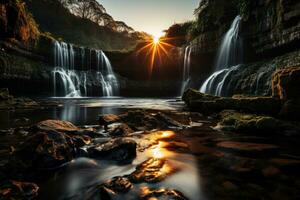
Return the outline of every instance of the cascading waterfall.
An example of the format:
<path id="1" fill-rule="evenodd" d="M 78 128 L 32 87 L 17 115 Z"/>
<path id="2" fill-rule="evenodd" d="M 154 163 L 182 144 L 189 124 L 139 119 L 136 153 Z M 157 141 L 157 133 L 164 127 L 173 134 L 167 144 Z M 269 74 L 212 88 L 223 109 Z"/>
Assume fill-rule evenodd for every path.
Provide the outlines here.
<path id="1" fill-rule="evenodd" d="M 215 72 L 204 82 L 200 89 L 201 92 L 204 93 L 220 96 L 227 96 L 227 89 L 228 89 L 227 85 L 231 76 L 233 72 L 239 69 L 243 60 L 243 43 L 242 39 L 239 35 L 240 30 L 240 26 L 242 18 L 238 15 L 234 20 L 230 28 L 224 37 L 218 53 L 217 60 L 215 68 Z"/>
<path id="2" fill-rule="evenodd" d="M 108 97 L 116 95 L 118 93 L 119 87 L 118 81 L 112 69 L 111 63 L 102 50 L 94 50 L 96 58 L 95 57 L 96 63 L 96 68 L 92 68 L 93 51 L 89 50 L 88 61 L 86 61 L 85 50 L 84 48 L 80 48 L 78 58 L 80 58 L 79 67 L 83 71 L 78 71 L 75 68 L 75 52 L 74 47 L 70 44 L 65 43 L 56 41 L 54 44 L 54 61 L 55 67 L 53 73 L 54 81 L 53 79 L 54 96 L 57 96 L 58 87 L 58 83 L 62 83 L 64 92 L 63 95 L 65 97 L 80 97 L 88 95 L 88 86 L 98 86 L 103 89 L 97 93 Z M 95 74 L 92 70 L 96 70 Z"/>
<path id="3" fill-rule="evenodd" d="M 192 46 L 187 46 L 185 49 L 184 63 L 183 76 L 181 90 L 181 94 L 182 96 L 184 92 L 187 88 L 190 81 L 190 66 L 191 58 Z"/>

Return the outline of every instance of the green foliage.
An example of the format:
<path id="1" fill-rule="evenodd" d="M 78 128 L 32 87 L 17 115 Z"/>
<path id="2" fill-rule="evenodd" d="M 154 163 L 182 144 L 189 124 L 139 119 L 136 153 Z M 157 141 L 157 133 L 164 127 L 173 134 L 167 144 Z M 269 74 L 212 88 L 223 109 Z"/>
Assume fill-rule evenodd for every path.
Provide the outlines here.
<path id="1" fill-rule="evenodd" d="M 249 16 L 251 7 L 251 0 L 233 0 L 233 2 L 237 7 L 237 9 L 240 15 L 245 17 Z"/>

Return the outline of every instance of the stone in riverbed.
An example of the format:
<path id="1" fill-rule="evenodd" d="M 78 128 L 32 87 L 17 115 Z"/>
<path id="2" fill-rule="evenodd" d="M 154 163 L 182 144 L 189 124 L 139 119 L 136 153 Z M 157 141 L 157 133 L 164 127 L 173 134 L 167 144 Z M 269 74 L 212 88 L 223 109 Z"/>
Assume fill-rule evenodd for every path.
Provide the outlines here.
<path id="1" fill-rule="evenodd" d="M 141 192 L 140 199 L 143 200 L 180 200 L 187 200 L 187 198 L 180 192 L 176 190 L 166 189 L 156 189 L 152 190 L 147 187 L 143 187 L 141 188 Z"/>
<path id="2" fill-rule="evenodd" d="M 294 99 L 300 98 L 300 67 L 291 67 L 276 71 L 273 75 L 272 84 L 272 92 L 273 96 L 278 97 L 281 99 L 285 100 Z"/>
<path id="3" fill-rule="evenodd" d="M 127 124 L 121 123 L 115 123 L 117 124 L 112 124 L 108 129 L 109 135 L 114 136 L 125 136 L 129 134 L 134 132 Z"/>
<path id="4" fill-rule="evenodd" d="M 39 188 L 36 184 L 32 183 L 22 182 L 12 181 L 8 181 L 6 182 L 2 182 L 0 186 L 0 199 L 5 200 L 22 200 L 26 199 L 29 200 L 33 199 L 37 197 Z"/>
<path id="5" fill-rule="evenodd" d="M 103 144 L 97 144 L 88 148 L 87 150 L 90 157 L 100 159 L 111 160 L 124 163 L 131 162 L 136 156 L 136 149 L 137 145 L 135 141 L 131 139 L 127 138 L 119 138 L 117 139 L 113 139 Z"/>
<path id="6" fill-rule="evenodd" d="M 129 180 L 134 183 L 142 183 L 140 182 L 154 183 L 159 182 L 163 180 L 169 175 L 175 172 L 176 169 L 175 169 L 164 159 L 151 158 L 136 167 L 136 171 L 129 175 Z"/>
<path id="7" fill-rule="evenodd" d="M 21 177 L 36 174 L 40 171 L 46 170 L 55 169 L 59 167 L 63 164 L 73 159 L 75 155 L 74 150 L 75 147 L 71 137 L 63 133 L 52 131 L 46 132 L 39 132 L 25 140 L 23 144 L 20 145 L 12 155 L 6 167 L 12 177 L 17 176 L 21 173 Z M 49 174 L 43 172 L 43 176 L 48 176 Z"/>
<path id="8" fill-rule="evenodd" d="M 175 127 L 181 127 L 182 125 L 178 122 L 174 120 L 162 113 L 156 113 L 158 114 L 151 113 L 141 110 L 137 110 L 133 111 L 130 111 L 127 113 L 120 115 L 120 121 L 127 124 L 130 128 L 136 131 L 140 131 L 163 128 L 169 128 L 170 126 Z"/>
<path id="9" fill-rule="evenodd" d="M 115 192 L 116 193 L 125 193 L 129 191 L 132 187 L 132 185 L 128 178 L 124 177 L 114 177 L 114 178 L 108 181 L 101 185 Z"/>
<path id="10" fill-rule="evenodd" d="M 74 125 L 70 122 L 57 120 L 45 120 L 40 122 L 33 127 L 33 129 L 36 129 L 42 131 L 52 131 L 69 132 L 75 132 L 80 130 L 79 128 Z"/>

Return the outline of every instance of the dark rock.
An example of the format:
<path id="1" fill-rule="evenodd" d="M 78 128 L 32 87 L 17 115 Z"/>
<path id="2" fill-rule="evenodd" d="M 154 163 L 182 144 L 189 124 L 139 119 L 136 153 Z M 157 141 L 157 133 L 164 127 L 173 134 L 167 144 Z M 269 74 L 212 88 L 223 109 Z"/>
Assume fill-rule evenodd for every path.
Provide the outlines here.
<path id="1" fill-rule="evenodd" d="M 122 177 L 114 177 L 114 178 L 110 180 L 103 184 L 101 185 L 115 192 L 116 193 L 125 193 L 129 191 L 132 187 L 132 185 L 128 178 Z"/>
<path id="2" fill-rule="evenodd" d="M 272 83 L 272 90 L 273 96 L 278 97 L 281 99 L 286 100 L 295 99 L 300 98 L 300 67 L 292 67 L 280 70 L 279 70 L 274 73 Z"/>
<path id="3" fill-rule="evenodd" d="M 119 116 L 112 114 L 107 114 L 99 116 L 98 121 L 99 125 L 108 125 L 114 123 L 121 121 L 120 120 Z"/>
<path id="4" fill-rule="evenodd" d="M 29 200 L 34 199 L 37 197 L 39 188 L 36 184 L 32 183 L 22 182 L 12 181 L 8 181 L 3 183 L 1 183 L 0 190 L 0 199 L 5 200 L 22 200 L 26 199 Z"/>
<path id="5" fill-rule="evenodd" d="M 176 190 L 164 189 L 160 189 L 152 190 L 147 187 L 143 187 L 142 189 L 141 187 L 141 195 L 140 199 L 145 200 L 150 200 L 154 199 L 159 200 L 187 200 L 187 198 L 180 192 Z"/>
<path id="6" fill-rule="evenodd" d="M 224 182 L 223 182 L 222 186 L 223 186 L 225 190 L 237 190 L 238 188 L 238 186 L 237 186 L 231 182 L 230 181 L 226 181 Z"/>
<path id="7" fill-rule="evenodd" d="M 111 136 L 125 136 L 129 134 L 134 132 L 127 124 L 121 123 L 117 123 L 119 124 L 113 124 L 109 127 L 108 131 Z"/>
<path id="8" fill-rule="evenodd" d="M 178 122 L 174 120 L 162 113 L 152 114 L 145 111 L 139 110 L 135 110 L 137 111 L 130 111 L 127 113 L 119 116 L 122 122 L 127 124 L 128 126 L 134 130 L 138 131 L 139 130 L 146 130 L 157 129 L 161 128 L 162 129 L 167 128 L 171 126 L 176 127 L 181 127 L 182 125 Z"/>
<path id="9" fill-rule="evenodd" d="M 244 154 L 247 155 L 259 156 L 261 154 L 267 154 L 274 153 L 278 151 L 279 147 L 274 145 L 268 144 L 250 143 L 242 142 L 224 141 L 225 142 L 216 143 L 217 147 L 231 151 Z"/>
<path id="10" fill-rule="evenodd" d="M 29 176 L 33 174 L 37 174 L 41 171 L 46 170 L 51 170 L 55 169 L 59 167 L 63 164 L 73 159 L 74 157 L 74 144 L 71 138 L 65 134 L 53 131 L 49 131 L 47 132 L 39 132 L 25 140 L 23 144 L 20 145 L 12 155 L 6 167 L 9 171 L 11 176 L 18 176 L 20 172 L 22 174 L 20 175 Z M 46 172 L 43 176 L 50 176 Z M 41 177 L 34 177 L 37 178 L 43 178 Z"/>
<path id="11" fill-rule="evenodd" d="M 165 159 L 161 159 L 151 158 L 136 167 L 136 171 L 129 175 L 129 180 L 134 183 L 142 183 L 140 182 L 154 183 L 159 182 L 163 180 L 169 175 L 175 172 L 177 170 L 171 166 Z"/>
<path id="12" fill-rule="evenodd" d="M 8 100 L 12 98 L 13 97 L 9 95 L 9 91 L 8 88 L 0 88 L 0 101 Z"/>
<path id="13" fill-rule="evenodd" d="M 299 121 L 300 119 L 300 99 L 293 99 L 291 100 L 287 100 L 283 105 L 279 114 L 279 117 L 283 119 L 290 120 L 295 120 Z"/>
<path id="14" fill-rule="evenodd" d="M 201 112 L 207 114 L 219 112 L 226 109 L 231 109 L 235 110 L 248 112 L 252 113 L 269 114 L 275 115 L 279 113 L 281 106 L 281 100 L 270 97 L 257 97 L 235 96 L 231 97 L 233 98 L 225 97 L 218 97 L 201 93 L 197 90 L 189 89 L 183 94 L 183 99 L 187 105 L 192 111 L 196 111 Z"/>
<path id="15" fill-rule="evenodd" d="M 136 156 L 136 149 L 137 145 L 135 141 L 131 139 L 127 138 L 119 138 L 117 139 L 113 139 L 110 141 L 103 144 L 94 145 L 94 146 L 88 148 L 87 150 L 89 154 L 89 156 L 94 158 L 101 159 L 111 160 L 121 162 L 126 162 L 124 163 L 131 162 Z"/>
<path id="16" fill-rule="evenodd" d="M 295 123 L 288 122 L 276 119 L 272 117 L 250 114 L 240 113 L 235 111 L 229 110 L 225 110 L 220 113 L 221 121 L 216 128 L 221 130 L 228 131 L 232 131 L 252 133 L 269 134 L 284 134 L 290 130 L 299 131 L 300 129 L 299 125 Z"/>
<path id="17" fill-rule="evenodd" d="M 40 122 L 32 128 L 42 131 L 53 131 L 70 132 L 75 132 L 80 130 L 79 128 L 74 125 L 70 122 L 65 121 L 53 120 L 47 120 Z"/>

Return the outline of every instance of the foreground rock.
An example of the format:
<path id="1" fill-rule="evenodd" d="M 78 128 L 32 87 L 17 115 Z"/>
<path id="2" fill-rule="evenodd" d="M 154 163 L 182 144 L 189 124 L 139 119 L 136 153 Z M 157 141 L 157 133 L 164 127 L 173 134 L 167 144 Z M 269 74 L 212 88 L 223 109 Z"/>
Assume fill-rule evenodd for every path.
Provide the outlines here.
<path id="1" fill-rule="evenodd" d="M 90 157 L 94 158 L 101 159 L 111 160 L 124 163 L 131 162 L 136 156 L 136 150 L 137 144 L 134 140 L 127 138 L 119 138 L 117 139 L 113 139 L 103 144 L 97 144 L 88 148 L 87 150 Z"/>
<path id="2" fill-rule="evenodd" d="M 167 189 L 160 189 L 152 190 L 146 187 L 143 187 L 141 190 L 141 198 L 139 199 L 146 200 L 150 200 L 154 199 L 159 200 L 187 200 L 187 198 L 181 193 L 179 191 Z"/>
<path id="3" fill-rule="evenodd" d="M 75 157 L 75 146 L 73 141 L 71 137 L 63 133 L 52 131 L 46 132 L 39 132 L 25 140 L 23 144 L 20 145 L 12 155 L 6 167 L 9 173 L 10 177 L 29 177 L 42 178 L 42 176 L 49 176 L 49 174 L 42 171 L 46 171 L 53 170 L 60 167 L 63 164 L 71 160 Z"/>
<path id="4" fill-rule="evenodd" d="M 217 129 L 220 129 L 226 131 L 246 132 L 251 133 L 261 133 L 273 135 L 276 134 L 295 133 L 300 132 L 300 126 L 296 123 L 284 121 L 268 116 L 241 113 L 236 111 L 230 110 L 224 110 L 219 115 L 221 119 L 220 123 L 218 123 Z"/>
<path id="5" fill-rule="evenodd" d="M 281 100 L 270 97 L 255 97 L 235 96 L 231 98 L 227 97 L 218 97 L 210 95 L 200 93 L 198 90 L 188 89 L 184 94 L 182 98 L 191 110 L 201 112 L 205 114 L 216 113 L 226 109 L 230 109 L 248 112 L 253 113 L 265 114 L 276 115 L 278 114 L 281 108 Z"/>
<path id="6" fill-rule="evenodd" d="M 28 200 L 35 199 L 33 198 L 37 197 L 39 188 L 36 184 L 32 183 L 22 182 L 12 181 L 8 181 L 6 182 L 2 182 L 0 188 L 0 199 L 5 200 L 24 200 L 24 199 Z"/>
<path id="7" fill-rule="evenodd" d="M 140 182 L 154 183 L 159 182 L 165 179 L 169 175 L 175 172 L 176 170 L 164 159 L 158 159 L 152 158 L 148 160 L 137 166 L 136 171 L 129 175 L 129 180 L 134 183 L 142 183 Z"/>
<path id="8" fill-rule="evenodd" d="M 47 120 L 40 122 L 33 127 L 34 128 L 41 131 L 52 131 L 67 132 L 71 132 L 80 131 L 78 130 L 80 129 L 71 123 L 66 121 L 54 120 Z"/>

